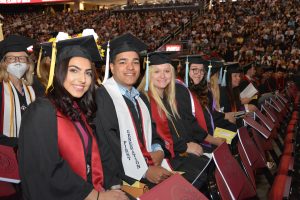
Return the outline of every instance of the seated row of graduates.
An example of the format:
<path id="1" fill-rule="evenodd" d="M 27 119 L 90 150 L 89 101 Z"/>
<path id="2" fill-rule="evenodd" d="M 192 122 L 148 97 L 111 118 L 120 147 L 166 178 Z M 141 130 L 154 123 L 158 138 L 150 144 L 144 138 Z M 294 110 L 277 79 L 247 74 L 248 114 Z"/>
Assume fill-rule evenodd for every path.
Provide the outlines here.
<path id="1" fill-rule="evenodd" d="M 188 57 L 189 77 L 188 84 L 184 84 L 180 79 L 176 80 L 175 71 L 168 56 L 158 52 L 149 54 L 147 69 L 143 79 L 137 90 L 134 86 L 140 76 L 140 52 L 147 49 L 146 45 L 137 38 L 128 33 L 111 41 L 109 58 L 112 77 L 104 81 L 98 89 L 95 85 L 95 71 L 93 62 L 97 62 L 101 59 L 93 37 L 89 36 L 50 43 L 43 44 L 43 49 L 51 51 L 52 59 L 49 79 L 46 90 L 46 98 L 39 98 L 27 108 L 23 116 L 19 136 L 19 164 L 24 199 L 126 199 L 131 197 L 120 190 L 121 180 L 131 184 L 138 180 L 151 186 L 158 184 L 172 175 L 174 171 L 181 171 L 188 181 L 193 182 L 209 160 L 202 152 L 212 152 L 215 147 L 222 144 L 225 140 L 211 136 L 216 126 L 236 131 L 235 121 L 232 113 L 226 114 L 220 112 L 216 109 L 212 92 L 205 77 L 207 64 L 200 56 L 192 56 Z M 206 171 L 193 186 L 205 192 L 206 182 Z"/>

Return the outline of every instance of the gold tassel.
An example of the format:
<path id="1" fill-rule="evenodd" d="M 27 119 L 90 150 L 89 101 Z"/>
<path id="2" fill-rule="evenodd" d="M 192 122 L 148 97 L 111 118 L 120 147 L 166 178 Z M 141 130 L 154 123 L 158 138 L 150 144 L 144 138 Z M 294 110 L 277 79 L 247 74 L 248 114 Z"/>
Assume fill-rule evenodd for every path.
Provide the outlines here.
<path id="1" fill-rule="evenodd" d="M 38 78 L 41 78 L 40 68 L 40 64 L 42 55 L 42 48 L 41 46 L 39 53 L 39 55 L 37 65 L 37 74 Z"/>
<path id="2" fill-rule="evenodd" d="M 0 41 L 4 40 L 3 31 L 2 27 L 3 25 L 0 21 Z"/>
<path id="3" fill-rule="evenodd" d="M 54 41 L 52 45 L 52 50 L 51 61 L 50 70 L 48 82 L 46 89 L 46 94 L 47 94 L 50 87 L 52 86 L 53 82 L 55 68 L 56 58 L 56 50 L 57 52 L 56 46 L 56 42 Z"/>

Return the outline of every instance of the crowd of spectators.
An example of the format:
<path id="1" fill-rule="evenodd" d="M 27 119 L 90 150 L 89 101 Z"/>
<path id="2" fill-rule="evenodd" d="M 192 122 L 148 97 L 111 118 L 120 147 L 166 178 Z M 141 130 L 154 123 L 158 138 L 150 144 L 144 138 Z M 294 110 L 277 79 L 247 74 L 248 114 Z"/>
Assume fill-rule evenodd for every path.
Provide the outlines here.
<path id="1" fill-rule="evenodd" d="M 198 54 L 215 51 L 228 61 L 239 61 L 242 65 L 254 61 L 259 64 L 288 69 L 293 72 L 299 70 L 300 44 L 300 11 L 298 8 L 300 5 L 300 0 L 260 0 L 256 1 L 240 1 L 229 3 L 215 3 L 213 7 L 197 19 L 193 21 L 192 25 L 181 33 L 176 40 L 180 42 L 185 43 L 190 53 Z M 48 8 L 48 11 L 39 11 L 22 14 L 5 15 L 4 24 L 4 35 L 15 34 L 19 34 L 37 39 L 41 42 L 47 41 L 60 31 L 64 31 L 72 35 L 79 33 L 85 28 L 93 28 L 99 36 L 98 44 L 102 44 L 115 37 L 129 31 L 143 40 L 149 45 L 149 50 L 154 50 L 159 47 L 161 39 L 170 34 L 176 29 L 189 21 L 196 12 L 192 10 L 173 10 L 123 13 L 105 9 L 90 11 L 69 12 L 61 11 L 54 11 Z"/>
<path id="2" fill-rule="evenodd" d="M 66 32 L 70 35 L 79 34 L 84 28 L 93 28 L 99 36 L 98 44 L 102 44 L 115 37 L 129 31 L 130 32 L 137 36 L 149 45 L 149 49 L 152 50 L 156 49 L 160 43 L 160 41 L 165 35 L 170 33 L 177 27 L 186 22 L 194 12 L 187 10 L 176 10 L 158 11 L 140 12 L 118 13 L 108 9 L 103 9 L 101 10 L 70 12 L 49 10 L 48 12 L 41 12 L 22 15 L 11 15 L 5 16 L 4 23 L 4 35 L 18 34 L 37 39 L 39 42 L 43 42 L 47 41 L 61 31 Z M 29 19 L 33 17 L 33 21 Z"/>
<path id="3" fill-rule="evenodd" d="M 212 9 L 194 21 L 190 29 L 186 30 L 175 39 L 186 44 L 190 53 L 205 53 L 214 51 L 220 55 L 228 61 L 239 61 L 241 65 L 255 61 L 260 65 L 266 65 L 278 68 L 279 67 L 289 69 L 289 71 L 296 72 L 300 67 L 300 12 L 299 8 L 300 4 L 300 0 L 259 0 L 257 1 L 240 1 L 229 3 L 225 3 L 215 4 Z"/>

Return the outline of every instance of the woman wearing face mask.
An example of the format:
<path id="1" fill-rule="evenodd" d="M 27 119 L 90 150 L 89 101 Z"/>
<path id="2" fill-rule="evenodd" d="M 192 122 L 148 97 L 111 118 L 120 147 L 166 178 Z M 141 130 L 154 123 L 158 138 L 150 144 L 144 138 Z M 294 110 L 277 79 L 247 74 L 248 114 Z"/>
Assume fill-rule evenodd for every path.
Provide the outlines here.
<path id="1" fill-rule="evenodd" d="M 1 90 L 0 101 L 1 110 L 0 119 L 0 134 L 10 137 L 18 137 L 19 130 L 21 121 L 21 117 L 28 105 L 35 100 L 35 92 L 31 86 L 33 82 L 33 77 L 34 65 L 27 53 L 27 48 L 34 44 L 34 40 L 24 37 L 15 35 L 11 35 L 4 40 L 0 42 L 0 55 L 1 59 L 0 68 L 0 92 Z"/>
<path id="2" fill-rule="evenodd" d="M 150 103 L 152 117 L 156 124 L 157 132 L 160 137 L 164 140 L 166 148 L 170 154 L 165 156 L 169 158 L 169 162 L 170 166 L 173 170 L 186 172 L 182 175 L 189 181 L 192 182 L 203 169 L 208 160 L 206 156 L 203 156 L 203 149 L 199 143 L 191 137 L 192 133 L 189 133 L 178 111 L 175 95 L 176 91 L 175 86 L 175 70 L 170 63 L 171 61 L 167 55 L 159 52 L 154 52 L 149 57 L 150 64 L 149 69 L 149 80 L 147 77 L 147 71 L 138 89 L 147 96 Z M 206 173 L 203 173 L 200 177 L 199 181 L 196 187 L 201 188 L 206 181 Z"/>
<path id="3" fill-rule="evenodd" d="M 101 138 L 97 141 L 91 126 L 96 110 L 95 97 L 95 71 L 93 62 L 100 61 L 100 56 L 93 36 L 77 38 L 61 41 L 56 43 L 57 55 L 57 59 L 55 59 L 56 54 L 54 42 L 52 53 L 52 60 L 49 79 L 46 90 L 46 98 L 40 98 L 31 105 L 23 116 L 20 132 L 19 145 L 19 155 L 20 175 L 22 182 L 23 196 L 25 200 L 46 199 L 53 199 L 104 200 L 108 199 L 113 200 L 128 200 L 126 196 L 120 189 L 120 180 L 116 175 L 116 171 L 111 163 L 111 157 L 106 145 L 105 138 Z M 48 43 L 45 47 L 53 45 Z"/>

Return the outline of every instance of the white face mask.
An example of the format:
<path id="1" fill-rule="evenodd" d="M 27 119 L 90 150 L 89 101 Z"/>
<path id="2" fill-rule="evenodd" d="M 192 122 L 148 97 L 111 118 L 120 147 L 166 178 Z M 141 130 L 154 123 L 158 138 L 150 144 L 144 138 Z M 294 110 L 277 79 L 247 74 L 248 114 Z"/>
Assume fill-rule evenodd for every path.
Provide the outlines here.
<path id="1" fill-rule="evenodd" d="M 19 79 L 21 79 L 27 70 L 28 68 L 27 63 L 22 63 L 18 62 L 16 63 L 12 63 L 8 64 L 7 69 L 8 72 L 13 75 Z"/>

